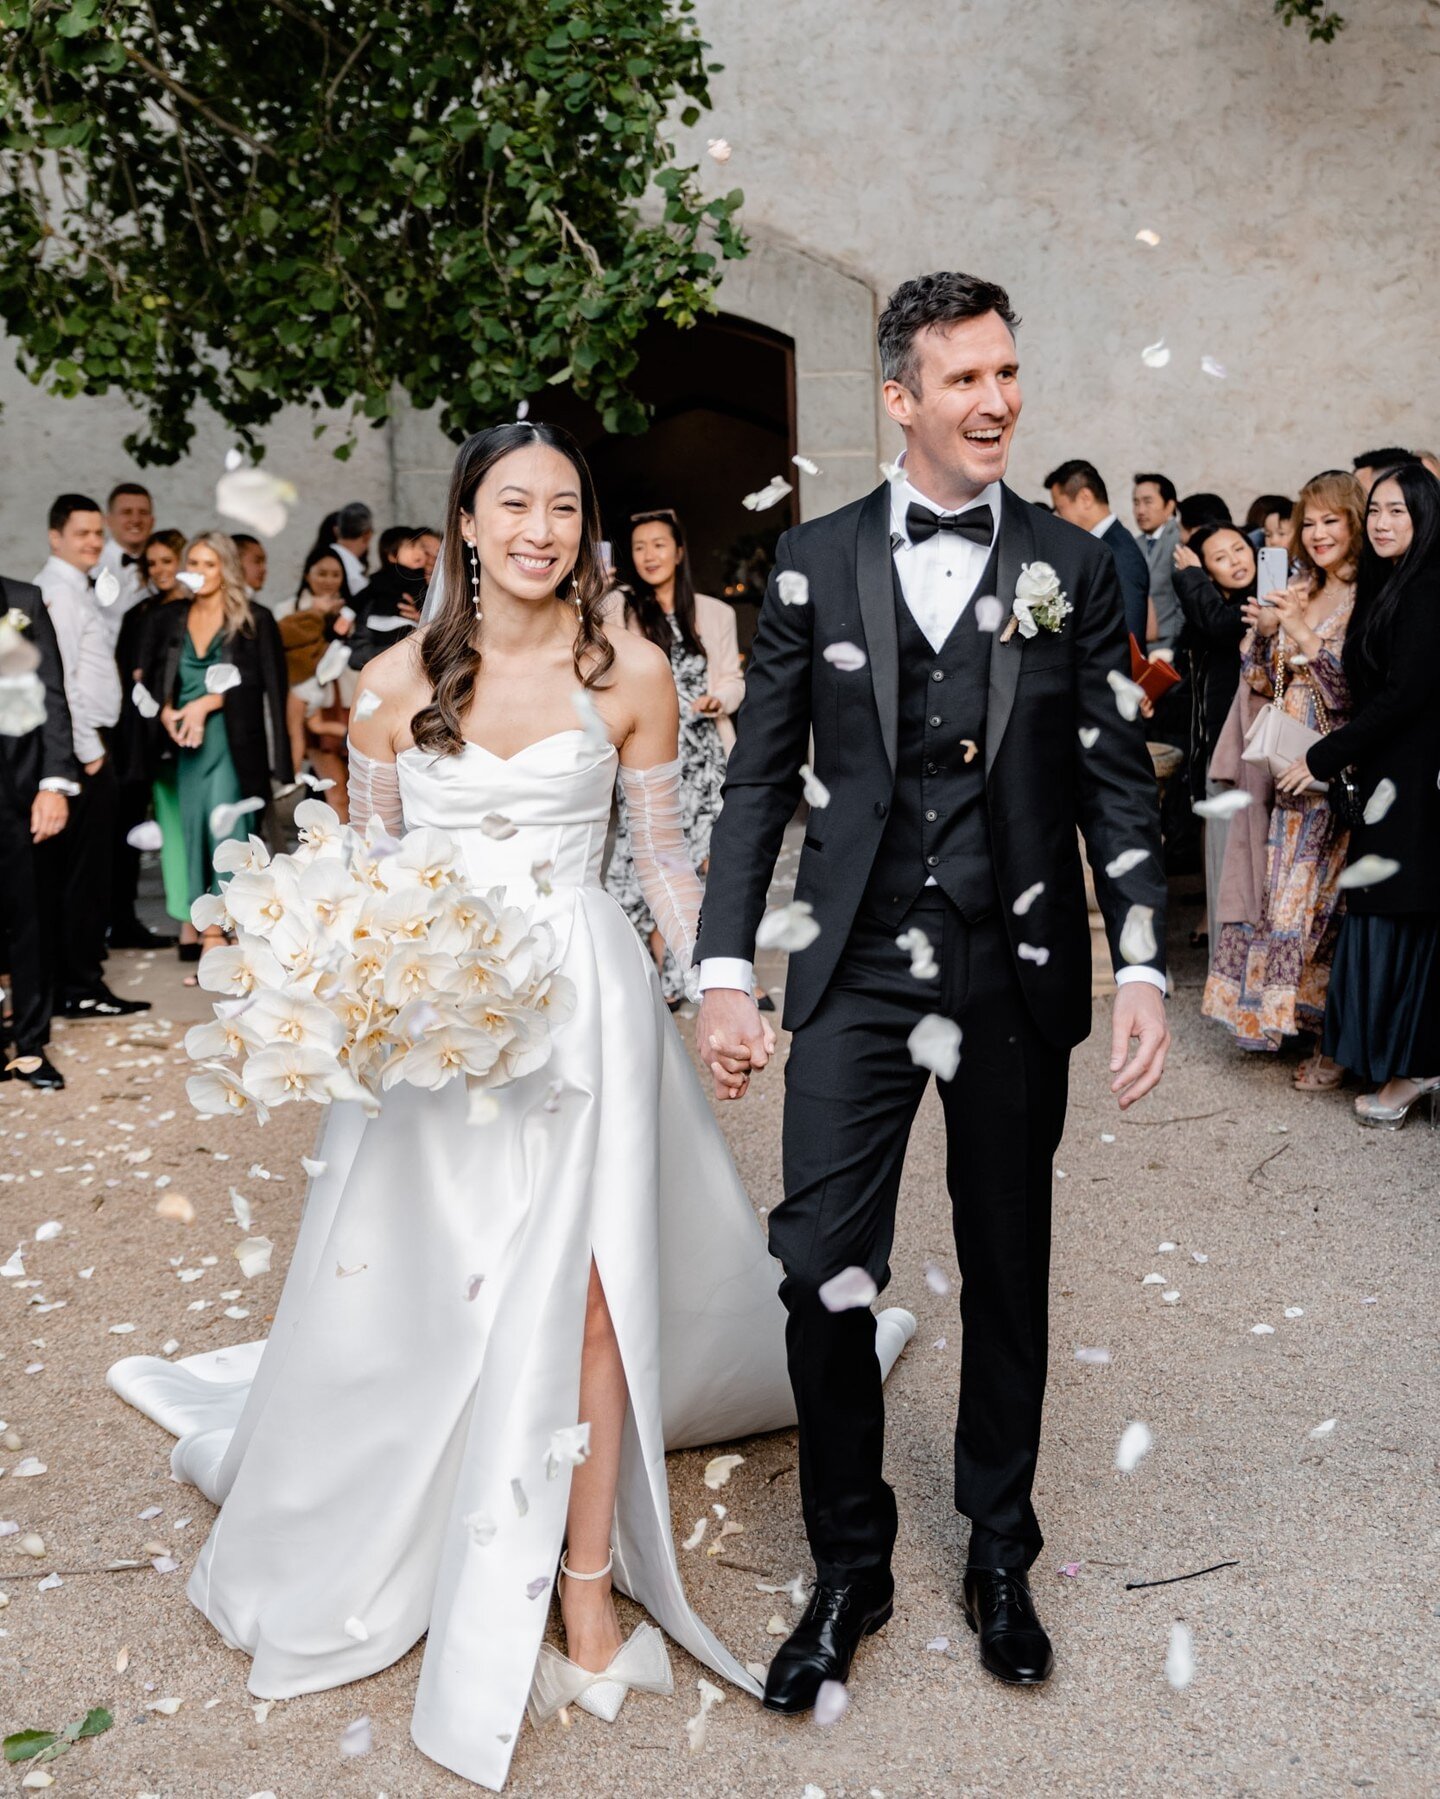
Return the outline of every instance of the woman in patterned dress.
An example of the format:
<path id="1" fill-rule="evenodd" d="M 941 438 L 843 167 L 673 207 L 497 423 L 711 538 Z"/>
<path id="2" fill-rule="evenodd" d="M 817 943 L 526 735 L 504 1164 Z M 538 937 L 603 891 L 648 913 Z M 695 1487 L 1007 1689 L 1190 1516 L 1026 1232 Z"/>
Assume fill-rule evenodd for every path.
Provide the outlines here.
<path id="1" fill-rule="evenodd" d="M 661 509 L 633 515 L 622 584 L 624 627 L 650 639 L 669 654 L 681 705 L 680 740 L 682 819 L 690 862 L 702 879 L 708 867 L 711 830 L 720 811 L 726 759 L 735 734 L 731 719 L 743 697 L 744 689 L 733 610 L 723 602 L 695 592 L 689 569 L 683 526 L 673 509 Z M 640 890 L 632 858 L 623 796 L 617 792 L 617 837 L 604 884 L 649 945 L 660 972 L 663 995 L 673 1011 L 685 997 L 685 976 L 665 947 Z"/>
<path id="2" fill-rule="evenodd" d="M 1203 1012 L 1230 1028 L 1242 1048 L 1276 1052 L 1287 1037 L 1313 1033 L 1317 1046 L 1298 1068 L 1294 1083 L 1299 1091 L 1323 1091 L 1339 1086 L 1344 1071 L 1317 1047 L 1343 902 L 1338 880 L 1345 865 L 1348 834 L 1329 806 L 1326 792 L 1276 793 L 1267 840 L 1265 890 L 1259 923 L 1226 923 L 1220 931 L 1203 1000 Z M 1348 472 L 1328 471 L 1305 485 L 1296 508 L 1292 551 L 1298 568 L 1290 586 L 1243 608 L 1252 630 L 1242 649 L 1241 678 L 1268 700 L 1278 696 L 1287 714 L 1323 734 L 1347 722 L 1351 696 L 1340 656 L 1354 601 L 1354 575 L 1363 535 L 1365 495 Z"/>

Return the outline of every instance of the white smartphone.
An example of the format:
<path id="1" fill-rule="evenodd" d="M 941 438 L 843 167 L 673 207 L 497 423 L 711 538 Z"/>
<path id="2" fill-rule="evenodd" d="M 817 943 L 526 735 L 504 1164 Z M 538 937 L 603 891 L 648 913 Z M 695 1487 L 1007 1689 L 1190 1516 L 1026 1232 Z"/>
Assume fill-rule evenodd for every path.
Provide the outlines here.
<path id="1" fill-rule="evenodd" d="M 1282 547 L 1261 547 L 1257 553 L 1257 597 L 1262 605 L 1266 602 L 1266 596 L 1272 593 L 1285 590 L 1289 576 L 1288 552 Z"/>

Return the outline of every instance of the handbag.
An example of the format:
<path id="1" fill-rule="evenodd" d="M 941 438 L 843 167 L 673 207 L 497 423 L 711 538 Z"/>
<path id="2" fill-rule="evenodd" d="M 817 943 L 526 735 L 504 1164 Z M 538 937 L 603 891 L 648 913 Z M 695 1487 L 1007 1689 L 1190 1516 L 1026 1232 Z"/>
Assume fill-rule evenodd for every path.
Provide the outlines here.
<path id="1" fill-rule="evenodd" d="M 1286 665 L 1282 640 L 1278 646 L 1274 696 L 1271 704 L 1263 707 L 1246 731 L 1240 759 L 1267 768 L 1272 776 L 1278 777 L 1320 741 L 1325 732 L 1312 729 L 1283 709 Z M 1328 716 L 1321 695 L 1312 685 L 1317 713 L 1328 729 Z M 1302 791 L 1316 793 L 1328 792 L 1327 785 L 1312 777 Z"/>

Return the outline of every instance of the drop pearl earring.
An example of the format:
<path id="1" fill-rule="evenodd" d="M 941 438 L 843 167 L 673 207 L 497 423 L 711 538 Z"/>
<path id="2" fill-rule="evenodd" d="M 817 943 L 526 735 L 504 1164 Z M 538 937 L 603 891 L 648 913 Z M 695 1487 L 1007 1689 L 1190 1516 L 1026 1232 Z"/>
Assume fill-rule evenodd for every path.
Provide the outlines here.
<path id="1" fill-rule="evenodd" d="M 480 576 L 478 556 L 475 546 L 472 544 L 468 546 L 471 564 L 472 578 L 472 600 L 476 622 L 480 622 L 483 618 L 480 595 Z"/>

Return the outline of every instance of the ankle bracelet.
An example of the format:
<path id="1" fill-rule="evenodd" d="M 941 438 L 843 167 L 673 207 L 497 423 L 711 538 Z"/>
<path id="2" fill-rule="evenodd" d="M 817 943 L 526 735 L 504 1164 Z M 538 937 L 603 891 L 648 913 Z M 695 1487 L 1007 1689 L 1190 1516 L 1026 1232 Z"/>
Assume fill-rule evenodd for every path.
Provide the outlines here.
<path id="1" fill-rule="evenodd" d="M 560 1561 L 560 1572 L 566 1577 L 580 1581 L 593 1581 L 605 1577 L 611 1573 L 613 1565 L 613 1555 L 608 1557 L 604 1566 L 599 1570 L 588 1573 L 576 1572 L 569 1567 L 566 1556 L 563 1552 Z"/>

